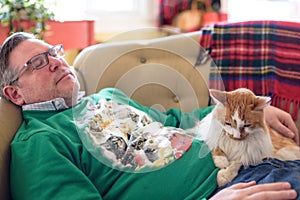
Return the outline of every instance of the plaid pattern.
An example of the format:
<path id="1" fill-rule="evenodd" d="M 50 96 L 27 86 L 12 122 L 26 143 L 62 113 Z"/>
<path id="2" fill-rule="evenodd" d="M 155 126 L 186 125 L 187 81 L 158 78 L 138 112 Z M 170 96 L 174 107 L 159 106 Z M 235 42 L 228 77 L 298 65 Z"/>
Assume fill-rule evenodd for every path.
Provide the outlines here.
<path id="1" fill-rule="evenodd" d="M 212 38 L 212 33 L 213 27 L 211 26 L 206 26 L 201 29 L 201 36 L 199 42 L 201 47 L 205 49 L 205 50 L 209 50 L 210 52 L 211 48 Z"/>
<path id="2" fill-rule="evenodd" d="M 63 110 L 69 108 L 66 104 L 64 99 L 62 98 L 55 98 L 55 99 L 43 102 L 40 102 L 31 104 L 23 105 L 22 108 L 23 111 L 30 110 L 46 111 L 55 110 Z M 85 94 L 85 92 L 83 91 L 79 91 L 78 97 L 78 101 L 79 103 Z"/>
<path id="3" fill-rule="evenodd" d="M 242 87 L 251 89 L 255 94 L 272 96 L 272 105 L 273 105 L 291 113 L 294 120 L 298 120 L 298 115 L 300 100 L 300 23 L 293 22 L 273 21 L 250 21 L 246 22 L 217 24 L 211 29 L 212 36 L 211 41 L 211 56 L 217 67 L 211 69 L 210 84 L 210 88 L 223 89 L 229 91 Z M 206 42 L 206 49 L 209 48 Z"/>
<path id="4" fill-rule="evenodd" d="M 22 109 L 23 111 L 28 110 L 38 110 L 42 111 L 55 110 L 60 110 L 67 109 L 68 107 L 65 103 L 64 99 L 62 98 L 58 98 L 48 101 L 42 102 L 31 104 L 29 104 L 22 106 Z"/>

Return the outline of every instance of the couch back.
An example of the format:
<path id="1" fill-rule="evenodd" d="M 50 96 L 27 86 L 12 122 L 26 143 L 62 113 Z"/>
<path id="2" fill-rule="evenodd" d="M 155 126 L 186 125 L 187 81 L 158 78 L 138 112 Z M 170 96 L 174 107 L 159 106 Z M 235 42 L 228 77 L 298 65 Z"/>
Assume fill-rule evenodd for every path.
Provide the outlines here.
<path id="1" fill-rule="evenodd" d="M 207 86 L 211 61 L 206 62 L 199 66 L 195 67 L 196 60 L 200 50 L 199 43 L 200 31 L 187 34 L 174 35 L 162 38 L 146 40 L 137 40 L 121 42 L 111 42 L 95 45 L 84 49 L 77 57 L 74 63 L 74 67 L 78 70 L 80 75 L 84 77 L 88 77 L 88 82 L 82 82 L 83 89 L 89 94 L 93 93 L 105 87 L 114 87 L 120 89 L 133 99 L 138 101 L 147 106 L 153 106 L 161 110 L 165 110 L 171 108 L 179 108 L 184 111 L 188 112 L 198 107 L 203 107 L 208 105 L 209 97 Z"/>

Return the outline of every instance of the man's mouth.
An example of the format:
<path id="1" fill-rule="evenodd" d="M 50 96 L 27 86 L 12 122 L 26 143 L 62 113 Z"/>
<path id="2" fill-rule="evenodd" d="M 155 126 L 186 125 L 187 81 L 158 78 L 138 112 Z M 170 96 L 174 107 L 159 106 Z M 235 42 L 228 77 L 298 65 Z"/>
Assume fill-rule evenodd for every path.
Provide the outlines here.
<path id="1" fill-rule="evenodd" d="M 65 74 L 64 72 L 56 82 L 56 84 L 57 84 L 66 77 L 70 75 L 72 76 L 72 73 L 70 72 L 65 72 Z"/>

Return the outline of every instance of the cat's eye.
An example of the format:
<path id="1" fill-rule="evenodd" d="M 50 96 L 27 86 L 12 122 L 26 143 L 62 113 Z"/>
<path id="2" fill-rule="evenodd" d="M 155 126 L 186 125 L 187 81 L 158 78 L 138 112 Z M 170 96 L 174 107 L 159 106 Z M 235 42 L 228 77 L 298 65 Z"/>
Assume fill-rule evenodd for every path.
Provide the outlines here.
<path id="1" fill-rule="evenodd" d="M 231 126 L 231 123 L 229 122 L 225 122 L 225 125 Z"/>
<path id="2" fill-rule="evenodd" d="M 244 128 L 250 127 L 252 125 L 250 124 L 246 124 L 245 123 Z"/>

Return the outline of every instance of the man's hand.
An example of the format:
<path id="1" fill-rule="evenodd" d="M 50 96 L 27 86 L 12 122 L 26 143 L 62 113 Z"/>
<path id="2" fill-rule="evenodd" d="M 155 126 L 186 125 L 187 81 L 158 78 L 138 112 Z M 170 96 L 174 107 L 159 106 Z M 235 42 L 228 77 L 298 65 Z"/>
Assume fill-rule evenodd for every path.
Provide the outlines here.
<path id="1" fill-rule="evenodd" d="M 298 196 L 296 191 L 291 189 L 291 185 L 289 183 L 285 182 L 270 183 L 266 184 L 256 185 L 256 181 L 251 181 L 253 182 L 245 183 L 239 183 L 232 186 L 224 189 L 219 192 L 210 199 L 211 200 L 242 200 L 240 199 L 247 200 L 279 200 L 294 199 Z"/>
<path id="2" fill-rule="evenodd" d="M 269 106 L 264 109 L 265 114 L 265 118 L 270 127 L 274 129 L 279 133 L 287 137 L 292 138 L 299 146 L 299 133 L 297 128 L 290 114 L 280 109 L 273 106 Z"/>

